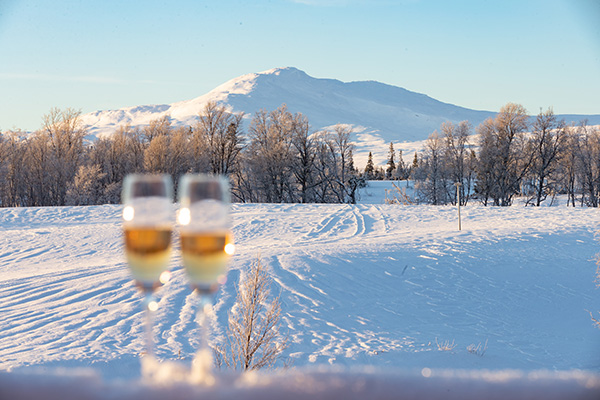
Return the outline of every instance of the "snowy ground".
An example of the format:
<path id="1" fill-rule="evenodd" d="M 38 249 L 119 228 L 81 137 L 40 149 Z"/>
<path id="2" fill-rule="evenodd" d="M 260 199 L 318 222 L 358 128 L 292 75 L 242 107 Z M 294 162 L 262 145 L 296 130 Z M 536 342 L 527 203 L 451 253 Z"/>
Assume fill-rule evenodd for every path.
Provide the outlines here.
<path id="1" fill-rule="evenodd" d="M 497 208 L 472 205 L 462 208 L 462 231 L 458 231 L 455 207 L 380 205 L 383 196 L 371 186 L 372 196 L 363 194 L 363 205 L 233 204 L 234 232 L 237 246 L 228 281 L 216 298 L 213 340 L 224 335 L 228 310 L 233 303 L 240 269 L 246 268 L 259 256 L 272 275 L 274 292 L 281 292 L 284 332 L 289 333 L 291 343 L 285 354 L 297 371 L 334 366 L 346 371 L 367 366 L 386 371 L 401 370 L 421 376 L 423 371 L 470 370 L 488 371 L 515 370 L 522 377 L 539 370 L 585 372 L 595 390 L 600 390 L 600 330 L 593 327 L 588 310 L 600 317 L 600 289 L 594 284 L 595 258 L 600 246 L 595 234 L 600 224 L 598 209 L 558 207 L 523 207 Z M 119 206 L 0 209 L 0 381 L 17 381 L 31 372 L 55 374 L 59 368 L 94 372 L 102 381 L 129 380 L 139 378 L 140 354 L 143 350 L 141 299 L 131 282 L 123 256 Z M 193 301 L 176 254 L 172 263 L 173 278 L 159 291 L 160 303 L 155 326 L 157 353 L 161 359 L 188 365 L 198 344 Z M 472 354 L 466 347 L 488 344 L 484 355 Z M 455 346 L 450 350 L 440 351 L 437 344 Z"/>

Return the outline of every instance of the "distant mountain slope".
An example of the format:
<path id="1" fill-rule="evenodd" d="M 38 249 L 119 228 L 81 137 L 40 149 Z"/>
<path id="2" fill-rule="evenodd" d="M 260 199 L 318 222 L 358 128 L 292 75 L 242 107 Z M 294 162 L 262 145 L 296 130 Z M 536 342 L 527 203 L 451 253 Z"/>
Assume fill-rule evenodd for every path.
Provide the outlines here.
<path id="1" fill-rule="evenodd" d="M 402 149 L 402 143 L 406 141 L 405 156 L 415 149 L 410 143 L 424 140 L 445 121 L 457 122 L 468 120 L 475 126 L 496 113 L 487 111 L 477 111 L 441 102 L 430 97 L 401 88 L 373 81 L 351 82 L 347 83 L 332 79 L 320 79 L 311 77 L 301 70 L 290 67 L 273 69 L 264 72 L 247 74 L 231 80 L 219 86 L 205 95 L 189 100 L 170 104 L 138 106 L 85 114 L 83 118 L 91 137 L 109 135 L 122 125 L 142 126 L 164 115 L 170 115 L 174 125 L 190 125 L 196 123 L 197 115 L 210 100 L 229 106 L 235 112 L 245 112 L 248 122 L 253 114 L 262 109 L 271 111 L 285 103 L 292 113 L 300 112 L 307 117 L 314 131 L 340 123 L 354 126 L 354 135 L 356 162 L 359 167 L 363 164 L 369 151 L 373 152 L 374 160 L 381 164 L 385 159 L 389 142 L 394 142 L 396 149 Z M 600 124 L 600 115 L 590 116 L 568 116 L 567 121 L 576 121 L 586 118 L 593 124 Z"/>

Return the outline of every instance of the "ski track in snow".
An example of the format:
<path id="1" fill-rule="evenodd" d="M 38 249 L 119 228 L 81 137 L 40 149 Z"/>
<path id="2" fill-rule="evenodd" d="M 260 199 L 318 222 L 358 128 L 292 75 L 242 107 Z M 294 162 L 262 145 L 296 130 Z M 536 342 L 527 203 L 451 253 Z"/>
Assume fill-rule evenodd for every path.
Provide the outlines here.
<path id="1" fill-rule="evenodd" d="M 557 207 L 545 208 L 467 206 L 462 208 L 463 230 L 457 231 L 456 208 L 446 207 L 361 204 L 355 205 L 233 204 L 233 229 L 237 248 L 227 282 L 215 299 L 212 341 L 224 340 L 228 313 L 235 301 L 235 287 L 241 272 L 259 257 L 272 275 L 272 294 L 282 294 L 282 332 L 289 335 L 290 345 L 285 354 L 296 367 L 315 364 L 458 368 L 585 369 L 600 372 L 600 331 L 593 328 L 588 311 L 600 310 L 600 290 L 594 285 L 595 257 L 599 245 L 594 234 L 600 223 L 598 209 Z M 32 366 L 93 365 L 108 377 L 139 375 L 139 358 L 143 351 L 141 297 L 131 282 L 123 256 L 119 206 L 0 209 L 0 371 Z M 190 292 L 176 250 L 171 264 L 172 278 L 158 293 L 159 304 L 154 327 L 157 356 L 170 360 L 190 361 L 199 342 L 195 319 L 197 300 Z M 471 355 L 465 347 L 488 341 L 485 356 Z M 440 352 L 436 343 L 455 342 L 455 349 Z"/>

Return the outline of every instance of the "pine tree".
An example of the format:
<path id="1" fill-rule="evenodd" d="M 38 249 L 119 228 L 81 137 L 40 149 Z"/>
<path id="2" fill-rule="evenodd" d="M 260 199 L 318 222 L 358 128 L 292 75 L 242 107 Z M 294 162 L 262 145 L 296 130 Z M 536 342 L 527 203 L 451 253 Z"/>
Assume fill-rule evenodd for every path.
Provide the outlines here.
<path id="1" fill-rule="evenodd" d="M 367 163 L 364 170 L 364 175 L 366 180 L 372 179 L 374 172 L 374 165 L 371 152 L 369 152 L 368 159 Z"/>
<path id="2" fill-rule="evenodd" d="M 387 165 L 386 172 L 386 179 L 391 179 L 396 168 L 396 165 L 394 159 L 395 152 L 393 147 L 393 143 L 391 142 L 390 142 L 390 146 L 389 148 Z"/>
<path id="3" fill-rule="evenodd" d="M 411 168 L 412 171 L 416 171 L 419 165 L 418 159 L 418 155 L 415 151 L 415 153 L 413 161 Z"/>
<path id="4" fill-rule="evenodd" d="M 350 149 L 349 154 L 348 166 L 348 170 L 351 172 L 355 172 L 356 171 L 358 172 L 355 168 L 353 160 L 353 151 L 354 150 Z"/>
<path id="5" fill-rule="evenodd" d="M 402 149 L 398 150 L 398 161 L 397 163 L 395 176 L 400 180 L 404 180 L 408 179 L 409 171 L 403 159 L 403 158 Z"/>

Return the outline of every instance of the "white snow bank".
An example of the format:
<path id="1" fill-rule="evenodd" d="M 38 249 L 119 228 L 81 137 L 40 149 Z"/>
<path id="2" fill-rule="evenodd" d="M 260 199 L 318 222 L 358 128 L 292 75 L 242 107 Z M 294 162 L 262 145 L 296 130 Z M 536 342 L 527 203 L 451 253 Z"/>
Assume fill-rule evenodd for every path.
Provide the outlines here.
<path id="1" fill-rule="evenodd" d="M 27 373 L 0 373 L 0 398 L 17 400 L 22 399 L 139 399 L 152 400 L 201 398 L 206 399 L 238 400 L 299 399 L 427 399 L 431 400 L 474 399 L 543 399 L 596 400 L 600 398 L 600 375 L 588 372 L 576 371 L 563 372 L 506 370 L 502 371 L 434 370 L 424 368 L 419 371 L 385 370 L 363 367 L 364 368 L 343 371 L 330 368 L 315 368 L 280 372 L 233 374 L 217 374 L 215 384 L 211 386 L 183 384 L 158 385 L 126 380 L 105 381 L 92 369 L 58 369 L 47 371 L 33 370 Z"/>

